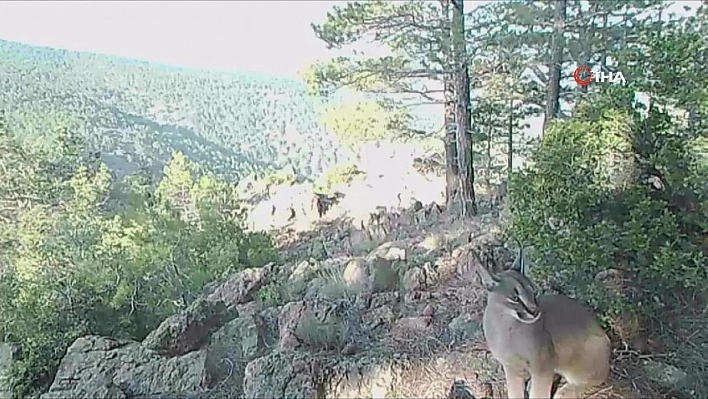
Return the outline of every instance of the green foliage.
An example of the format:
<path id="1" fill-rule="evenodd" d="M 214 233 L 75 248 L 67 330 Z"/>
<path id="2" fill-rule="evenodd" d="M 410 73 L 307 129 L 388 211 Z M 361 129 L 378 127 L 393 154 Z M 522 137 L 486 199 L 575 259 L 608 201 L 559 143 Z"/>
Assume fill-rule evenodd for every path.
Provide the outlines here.
<path id="1" fill-rule="evenodd" d="M 360 171 L 355 164 L 350 163 L 336 164 L 330 169 L 314 183 L 314 191 L 324 194 L 333 194 L 334 187 L 343 184 L 347 184 L 351 182 L 355 179 L 363 177 L 364 172 Z"/>
<path id="2" fill-rule="evenodd" d="M 524 243 L 535 247 L 532 274 L 548 288 L 556 288 L 591 305 L 609 326 L 613 326 L 628 314 L 640 315 L 652 339 L 664 346 L 669 356 L 662 360 L 687 373 L 686 386 L 673 388 L 684 389 L 697 397 L 706 397 L 706 360 L 695 348 L 704 345 L 708 337 L 700 331 L 705 322 L 708 248 L 704 233 L 708 230 L 708 175 L 705 139 L 693 137 L 694 133 L 653 107 L 647 118 L 632 109 L 630 88 L 617 88 L 594 100 L 580 105 L 573 120 L 566 122 L 555 122 L 545 133 L 541 146 L 532 157 L 532 167 L 513 175 L 508 189 L 512 219 L 511 232 Z M 620 290 L 599 275 L 608 270 L 620 271 Z M 663 189 L 656 189 L 658 179 Z"/>
<path id="3" fill-rule="evenodd" d="M 705 268 L 706 258 L 701 250 L 702 234 L 708 226 L 706 211 L 690 212 L 672 207 L 672 199 L 687 194 L 693 194 L 704 210 L 706 205 L 705 168 L 697 153 L 690 152 L 686 141 L 665 114 L 654 111 L 646 122 L 625 107 L 601 107 L 614 102 L 605 98 L 581 108 L 575 121 L 555 123 L 546 133 L 541 146 L 532 158 L 534 165 L 527 170 L 513 175 L 510 190 L 511 211 L 513 220 L 512 232 L 524 243 L 535 246 L 538 255 L 532 271 L 538 279 L 553 287 L 560 287 L 610 316 L 631 307 L 650 317 L 663 308 L 668 298 L 686 289 L 704 292 L 708 276 Z M 596 278 L 598 272 L 615 269 L 629 274 L 643 292 L 637 296 L 616 296 Z M 664 193 L 655 193 L 645 181 L 654 169 L 646 165 L 653 165 L 661 172 L 668 187 Z"/>
<path id="4" fill-rule="evenodd" d="M 283 281 L 273 281 L 259 289 L 258 293 L 258 297 L 264 305 L 273 307 L 282 305 L 289 302 L 300 300 L 303 298 L 308 288 L 308 283 L 310 279 L 301 277 L 290 279 Z"/>
<path id="5" fill-rule="evenodd" d="M 676 106 L 705 116 L 708 111 L 708 87 L 705 83 L 708 78 L 708 70 L 705 66 L 708 49 L 708 23 L 708 7 L 704 5 L 699 7 L 695 15 L 688 17 L 680 17 L 668 13 L 660 14 L 637 34 L 635 46 L 627 46 L 616 53 L 624 75 L 633 77 L 629 82 L 636 90 L 652 94 L 654 101 L 664 105 Z M 708 127 L 703 126 L 702 134 L 706 134 Z M 665 8 L 667 2 L 659 2 Z"/>
<path id="6" fill-rule="evenodd" d="M 470 64 L 470 72 L 473 88 L 477 89 L 481 94 L 472 99 L 472 115 L 475 122 L 472 126 L 473 141 L 476 145 L 474 158 L 477 165 L 486 165 L 485 180 L 489 181 L 507 177 L 515 155 L 527 155 L 529 142 L 522 135 L 528 127 L 527 118 L 540 115 L 545 101 L 546 87 L 527 73 L 535 55 L 528 51 L 519 51 L 525 46 L 531 46 L 529 33 L 532 30 L 514 23 L 513 4 L 499 2 L 493 2 L 473 9 L 468 32 L 468 41 L 472 43 L 474 56 Z M 531 73 L 538 69 L 530 69 Z"/>
<path id="7" fill-rule="evenodd" d="M 311 65 L 303 72 L 302 77 L 307 85 L 309 95 L 328 95 L 342 87 L 349 87 L 358 91 L 376 93 L 388 93 L 409 90 L 412 86 L 398 81 L 401 71 L 409 68 L 407 60 L 403 57 L 391 56 L 386 56 L 381 58 L 357 60 L 340 57 L 335 58 L 326 63 L 316 63 Z"/>
<path id="8" fill-rule="evenodd" d="M 409 1 L 392 2 L 376 0 L 364 2 L 349 2 L 334 7 L 323 23 L 312 26 L 316 36 L 333 50 L 351 46 L 354 50 L 352 56 L 338 57 L 311 65 L 302 75 L 311 94 L 328 95 L 344 87 L 388 100 L 386 107 L 395 114 L 396 129 L 386 126 L 385 118 L 377 117 L 384 132 L 395 130 L 416 132 L 422 128 L 416 122 L 429 122 L 422 120 L 415 121 L 408 115 L 411 109 L 418 108 L 421 114 L 426 112 L 418 105 L 442 102 L 439 86 L 451 67 L 447 60 L 450 54 L 449 26 L 437 2 Z M 355 118 L 351 118 L 351 125 L 370 132 L 361 133 L 364 139 L 371 136 L 370 124 L 366 118 L 360 126 Z M 376 109 L 358 110 L 352 105 L 354 113 L 381 115 L 381 111 Z M 425 130 L 438 129 L 442 115 L 438 114 L 431 123 Z M 372 42 L 385 51 L 370 51 Z M 362 44 L 366 45 L 368 49 L 358 48 Z M 353 135 L 347 132 L 345 140 Z M 377 107 L 372 103 L 370 107 Z"/>
<path id="9" fill-rule="evenodd" d="M 0 150 L 3 154 L 0 171 L 0 312 L 0 330 L 5 341 L 19 345 L 21 357 L 13 366 L 17 393 L 22 397 L 50 380 L 69 344 L 81 335 L 92 334 L 141 339 L 167 316 L 188 305 L 207 283 L 244 267 L 260 266 L 277 258 L 269 236 L 244 232 L 241 226 L 242 216 L 233 187 L 205 174 L 197 178 L 192 172 L 193 165 L 177 152 L 165 168 L 165 176 L 154 189 L 146 175 L 129 176 L 118 191 L 113 184 L 107 166 L 91 157 L 85 157 L 81 141 L 61 131 L 51 153 L 46 146 L 32 146 L 6 133 L 0 134 Z"/>
<path id="10" fill-rule="evenodd" d="M 259 299 L 267 306 L 271 307 L 275 307 L 283 304 L 283 299 L 282 287 L 276 282 L 272 282 L 260 288 L 257 294 Z"/>
<path id="11" fill-rule="evenodd" d="M 314 33 L 331 48 L 340 48 L 370 39 L 391 49 L 394 54 L 362 59 L 342 57 L 335 58 L 328 63 L 314 68 L 306 75 L 312 78 L 307 83 L 316 83 L 315 87 L 329 89 L 347 85 L 363 91 L 386 92 L 405 92 L 413 88 L 412 83 L 418 78 L 442 72 L 443 62 L 440 52 L 444 50 L 449 43 L 442 40 L 443 36 L 441 28 L 440 10 L 435 3 L 414 1 L 392 2 L 378 0 L 365 2 L 348 2 L 342 6 L 335 6 L 325 22 L 319 25 L 313 25 Z"/>
<path id="12" fill-rule="evenodd" d="M 285 185 L 291 185 L 296 183 L 296 176 L 292 172 L 285 170 L 281 170 L 267 174 L 262 180 L 266 187 L 266 188 L 274 186 Z"/>
<path id="13" fill-rule="evenodd" d="M 337 138 L 342 144 L 349 148 L 354 148 L 360 144 L 396 138 L 401 136 L 405 132 L 410 120 L 410 115 L 404 110 L 379 101 L 362 101 L 329 107 L 322 115 L 322 122 Z"/>

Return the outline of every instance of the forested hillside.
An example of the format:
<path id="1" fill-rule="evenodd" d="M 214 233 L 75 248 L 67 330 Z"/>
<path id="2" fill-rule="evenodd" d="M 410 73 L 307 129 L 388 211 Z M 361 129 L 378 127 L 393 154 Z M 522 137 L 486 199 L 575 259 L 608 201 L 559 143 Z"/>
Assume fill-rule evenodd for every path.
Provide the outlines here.
<path id="1" fill-rule="evenodd" d="M 0 109 L 4 110 L 9 129 L 24 135 L 45 135 L 55 127 L 64 126 L 67 130 L 80 133 L 119 177 L 144 167 L 159 173 L 174 149 L 183 152 L 187 157 L 221 177 L 232 181 L 249 173 L 290 166 L 301 176 L 315 176 L 337 161 L 341 155 L 333 138 L 318 124 L 318 107 L 323 101 L 306 94 L 304 85 L 290 79 L 185 69 L 103 55 L 44 48 L 0 40 Z"/>
<path id="2" fill-rule="evenodd" d="M 473 0 L 343 1 L 312 25 L 313 34 L 332 51 L 330 59 L 315 61 L 302 75 L 307 85 L 293 80 L 176 68 L 108 56 L 54 50 L 0 41 L 0 398 L 124 398 L 405 397 L 500 398 L 510 396 L 504 365 L 491 353 L 483 315 L 490 295 L 477 278 L 483 268 L 497 273 L 511 265 L 514 252 L 523 260 L 537 290 L 506 292 L 504 312 L 540 334 L 511 359 L 556 357 L 553 320 L 560 320 L 574 338 L 589 330 L 576 322 L 574 307 L 535 307 L 533 321 L 517 313 L 537 293 L 566 295 L 594 314 L 611 341 L 610 376 L 588 399 L 661 399 L 708 398 L 708 40 L 708 1 L 674 5 L 660 0 L 572 1 L 500 1 L 472 7 Z M 578 70 L 623 74 L 627 81 L 582 83 Z M 312 184 L 299 182 L 286 170 L 256 180 L 242 176 L 286 167 L 303 176 L 320 177 Z M 268 227 L 281 228 L 256 232 L 250 216 Z M 336 53 L 373 43 L 378 49 Z M 274 25 L 257 23 L 250 38 Z M 352 103 L 341 102 L 345 90 L 356 92 Z M 415 107 L 424 105 L 434 109 L 430 118 Z M 557 370 L 555 359 L 536 370 Z M 540 121 L 531 135 L 530 118 Z"/>

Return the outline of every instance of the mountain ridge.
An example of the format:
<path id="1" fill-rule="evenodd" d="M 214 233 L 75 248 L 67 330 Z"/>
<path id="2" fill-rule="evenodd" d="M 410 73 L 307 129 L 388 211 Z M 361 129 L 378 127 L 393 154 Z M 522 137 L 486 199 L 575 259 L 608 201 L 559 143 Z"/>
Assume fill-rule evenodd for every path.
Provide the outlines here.
<path id="1" fill-rule="evenodd" d="M 118 156 L 122 161 L 113 163 L 113 169 L 119 176 L 139 166 L 158 172 L 173 151 L 181 151 L 208 171 L 228 180 L 237 180 L 250 174 L 291 167 L 303 178 L 312 178 L 348 156 L 334 137 L 319 123 L 319 108 L 332 100 L 308 96 L 304 83 L 291 78 L 241 72 L 214 71 L 175 66 L 117 56 L 29 45 L 0 39 L 0 102 L 11 129 L 29 137 L 46 137 L 45 124 L 31 122 L 34 117 L 46 122 L 47 116 L 77 132 L 107 158 Z"/>

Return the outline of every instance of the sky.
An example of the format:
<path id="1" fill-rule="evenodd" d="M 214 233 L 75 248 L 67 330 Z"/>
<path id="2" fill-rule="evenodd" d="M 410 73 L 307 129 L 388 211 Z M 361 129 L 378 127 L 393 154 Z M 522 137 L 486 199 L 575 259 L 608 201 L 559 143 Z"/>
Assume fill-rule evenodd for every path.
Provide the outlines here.
<path id="1" fill-rule="evenodd" d="M 0 1 L 0 39 L 71 50 L 97 52 L 187 67 L 273 74 L 296 77 L 303 68 L 313 61 L 333 57 L 333 52 L 327 50 L 323 42 L 316 38 L 310 26 L 311 22 L 322 22 L 333 5 L 344 4 L 344 0 L 252 1 L 45 1 Z M 465 5 L 468 10 L 489 1 L 468 0 Z M 673 8 L 678 12 L 683 4 L 698 5 L 699 1 L 681 1 Z"/>
<path id="2" fill-rule="evenodd" d="M 316 38 L 309 23 L 323 21 L 328 10 L 339 1 L 321 0 L 317 1 L 55 1 L 0 1 L 0 39 L 71 50 L 104 53 L 138 59 L 188 67 L 295 76 L 312 60 L 332 57 L 322 41 Z"/>

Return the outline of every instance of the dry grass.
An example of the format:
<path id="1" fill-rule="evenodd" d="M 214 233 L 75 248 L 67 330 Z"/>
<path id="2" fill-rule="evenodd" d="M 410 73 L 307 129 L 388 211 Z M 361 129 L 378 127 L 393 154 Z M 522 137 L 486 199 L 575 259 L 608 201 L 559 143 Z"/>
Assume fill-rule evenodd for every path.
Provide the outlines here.
<path id="1" fill-rule="evenodd" d="M 335 320 L 328 322 L 322 322 L 313 317 L 301 321 L 298 325 L 295 334 L 303 344 L 311 348 L 330 350 L 338 349 L 344 346 L 348 333 L 347 325 L 343 321 Z"/>
<path id="2" fill-rule="evenodd" d="M 343 277 L 345 265 L 333 265 L 317 271 L 316 276 L 313 282 L 314 287 L 317 291 L 319 298 L 332 301 L 340 299 L 352 299 L 361 293 L 361 289 L 354 288 L 347 284 Z"/>

